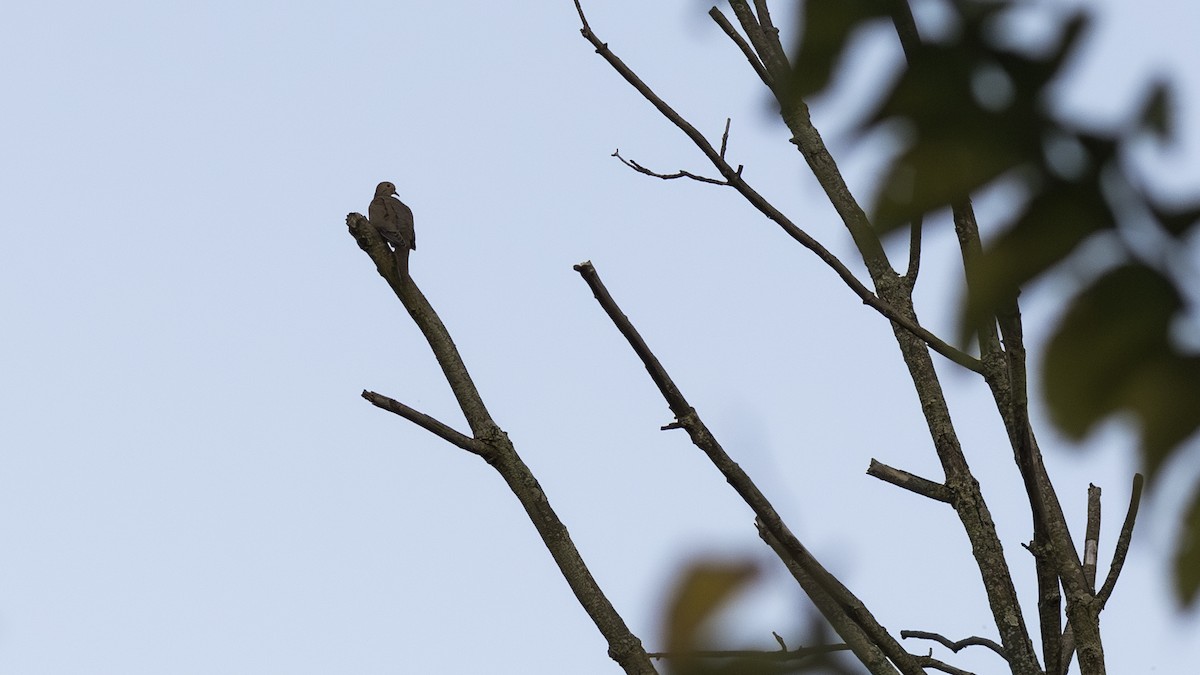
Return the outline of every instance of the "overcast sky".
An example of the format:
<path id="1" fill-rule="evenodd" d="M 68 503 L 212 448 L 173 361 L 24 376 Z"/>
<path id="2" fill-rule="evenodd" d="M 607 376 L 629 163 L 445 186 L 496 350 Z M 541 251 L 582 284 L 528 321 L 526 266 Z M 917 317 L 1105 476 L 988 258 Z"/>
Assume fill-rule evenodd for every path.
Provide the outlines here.
<path id="1" fill-rule="evenodd" d="M 659 648 L 659 612 L 672 580 L 694 556 L 759 560 L 766 574 L 727 624 L 730 646 L 775 646 L 771 630 L 796 640 L 806 601 L 754 534 L 752 515 L 682 433 L 657 430 L 672 417 L 645 372 L 571 267 L 588 258 L 700 414 L 818 558 L 837 571 L 889 628 L 996 637 L 964 535 L 951 510 L 863 475 L 871 458 L 936 479 L 941 475 L 890 329 L 813 257 L 726 188 L 638 176 L 609 156 L 615 150 L 660 171 L 712 172 L 689 142 L 631 90 L 580 36 L 571 0 L 535 2 L 48 2 L 11 4 L 0 30 L 0 84 L 6 93 L 0 140 L 0 304 L 5 326 L 0 370 L 0 672 L 26 674 L 612 673 L 619 671 L 506 486 L 485 463 L 359 398 L 363 388 L 389 395 L 460 429 L 467 429 L 425 341 L 344 228 L 346 212 L 365 211 L 376 183 L 391 179 L 417 218 L 412 274 L 450 330 L 490 410 L 534 471 L 610 599 L 649 648 Z M 731 116 L 730 156 L 750 182 L 865 277 L 845 233 L 768 105 L 758 79 L 696 1 L 594 0 L 586 4 L 594 31 L 712 140 Z M 1107 1 L 1060 104 L 1100 125 L 1129 116 L 1150 73 L 1168 71 L 1182 86 L 1184 142 L 1153 175 L 1171 192 L 1200 189 L 1200 8 L 1185 0 L 1130 3 Z M 1200 454 L 1194 446 L 1145 507 L 1131 556 L 1102 621 L 1110 673 L 1186 673 L 1200 661 L 1200 623 L 1174 613 L 1164 556 L 1175 526 L 1171 518 Z M 1004 539 L 1030 626 L 1036 625 L 1027 509 L 1000 423 L 979 378 L 944 367 L 952 413 Z M 1100 563 L 1105 572 L 1135 471 L 1128 432 L 1112 424 L 1079 451 L 1056 436 L 1035 410 L 1049 465 L 1078 538 L 1089 481 L 1105 489 Z M 860 198 L 875 184 L 886 144 L 852 145 L 844 132 L 863 94 L 878 86 L 898 46 L 864 39 L 850 88 L 814 104 L 815 118 Z M 953 236 L 931 225 L 917 300 L 923 321 L 947 335 L 959 280 Z M 1026 295 L 1027 330 L 1035 347 L 1045 337 L 1063 279 Z M 934 654 L 981 673 L 1002 671 L 992 653 Z M 979 200 L 985 228 L 996 204 Z"/>

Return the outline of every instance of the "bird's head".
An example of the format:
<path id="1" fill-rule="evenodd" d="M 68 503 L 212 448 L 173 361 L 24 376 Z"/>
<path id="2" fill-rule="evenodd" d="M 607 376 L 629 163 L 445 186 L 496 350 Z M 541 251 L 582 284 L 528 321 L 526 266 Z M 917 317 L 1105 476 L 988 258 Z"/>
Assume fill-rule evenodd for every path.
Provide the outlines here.
<path id="1" fill-rule="evenodd" d="M 378 185 L 375 191 L 375 197 L 381 197 L 395 195 L 396 193 L 396 188 L 393 183 L 386 181 L 378 184 Z"/>

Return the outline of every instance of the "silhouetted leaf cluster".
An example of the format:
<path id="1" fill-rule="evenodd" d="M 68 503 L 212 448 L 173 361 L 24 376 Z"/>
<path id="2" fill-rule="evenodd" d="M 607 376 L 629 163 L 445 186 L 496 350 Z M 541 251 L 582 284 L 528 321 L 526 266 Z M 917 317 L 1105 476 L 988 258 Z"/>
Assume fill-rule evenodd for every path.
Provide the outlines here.
<path id="1" fill-rule="evenodd" d="M 889 166 L 871 211 L 874 224 L 882 232 L 891 232 L 924 215 L 962 204 L 980 190 L 1004 181 L 1023 195 L 1005 228 L 985 245 L 981 259 L 969 271 L 967 300 L 962 312 L 963 336 L 1013 310 L 1021 287 L 1068 262 L 1094 279 L 1068 302 L 1044 357 L 1044 395 L 1055 423 L 1072 438 L 1081 439 L 1107 418 L 1122 412 L 1138 422 L 1141 460 L 1149 479 L 1200 425 L 1200 357 L 1181 348 L 1172 337 L 1172 327 L 1189 308 L 1181 281 L 1192 262 L 1180 256 L 1182 239 L 1197 236 L 1200 200 L 1176 204 L 1153 194 L 1133 170 L 1127 156 L 1133 143 L 1153 139 L 1163 144 L 1173 142 L 1172 90 L 1166 81 L 1152 81 L 1144 105 L 1120 128 L 1097 130 L 1054 113 L 1050 95 L 1091 20 L 1084 9 L 1060 17 L 1057 35 L 1038 49 L 1018 48 L 1005 30 L 1007 14 L 1018 4 L 1012 0 L 949 0 L 949 27 L 937 41 L 905 40 L 907 66 L 875 109 L 863 118 L 862 133 L 883 126 L 901 135 L 904 149 Z M 851 35 L 865 25 L 892 19 L 903 38 L 909 13 L 902 0 L 809 0 L 802 9 L 789 95 L 804 97 L 828 88 Z M 1176 569 L 1180 598 L 1192 603 L 1200 590 L 1200 488 L 1187 509 Z M 1107 239 L 1106 250 L 1119 252 L 1103 261 L 1080 253 L 1083 243 Z"/>

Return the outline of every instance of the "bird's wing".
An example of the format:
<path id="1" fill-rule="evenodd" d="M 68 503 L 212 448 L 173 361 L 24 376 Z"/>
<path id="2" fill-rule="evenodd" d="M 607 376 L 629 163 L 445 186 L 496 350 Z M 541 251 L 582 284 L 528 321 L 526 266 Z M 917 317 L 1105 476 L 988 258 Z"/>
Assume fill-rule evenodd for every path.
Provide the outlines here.
<path id="1" fill-rule="evenodd" d="M 415 237 L 414 218 L 411 209 L 400 200 L 394 197 L 388 197 L 388 205 L 391 218 L 407 241 L 409 246 L 412 250 L 416 250 Z"/>
<path id="2" fill-rule="evenodd" d="M 384 204 L 382 198 L 376 197 L 370 202 L 368 210 L 368 220 L 374 223 L 382 222 L 385 218 Z"/>
<path id="3" fill-rule="evenodd" d="M 368 219 L 383 238 L 394 246 L 401 246 L 408 245 L 402 230 L 398 226 L 392 215 L 390 206 L 384 197 L 376 197 L 370 204 L 368 210 Z"/>

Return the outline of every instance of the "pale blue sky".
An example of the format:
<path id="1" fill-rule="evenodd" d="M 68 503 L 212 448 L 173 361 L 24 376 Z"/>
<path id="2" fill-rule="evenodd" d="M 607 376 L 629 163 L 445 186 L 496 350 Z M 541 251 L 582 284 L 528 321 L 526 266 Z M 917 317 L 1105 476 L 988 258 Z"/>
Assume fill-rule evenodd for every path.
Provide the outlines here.
<path id="1" fill-rule="evenodd" d="M 347 211 L 364 211 L 377 181 L 392 180 L 415 213 L 420 244 L 412 274 L 450 329 L 491 411 L 536 473 L 609 597 L 651 649 L 658 646 L 658 609 L 671 579 L 693 554 L 756 557 L 771 572 L 730 624 L 736 639 L 772 648 L 771 630 L 794 636 L 802 597 L 756 539 L 751 515 L 681 433 L 658 432 L 670 412 L 571 266 L 588 258 L 709 425 L 813 551 L 840 573 L 889 628 L 995 636 L 962 532 L 951 511 L 863 475 L 871 457 L 936 479 L 940 474 L 889 328 L 820 264 L 727 189 L 639 177 L 608 156 L 615 149 L 656 169 L 710 172 L 692 146 L 616 76 L 581 37 L 571 0 L 530 3 L 438 2 L 47 2 L 12 5 L 0 29 L 0 83 L 7 95 L 0 141 L 0 218 L 4 222 L 0 306 L 7 323 L 0 375 L 0 672 L 19 674 L 613 673 L 618 671 L 507 488 L 486 464 L 359 399 L 362 388 L 380 391 L 465 430 L 428 346 L 343 227 Z M 767 105 L 756 77 L 696 2 L 587 2 L 592 28 L 671 103 L 714 139 L 732 116 L 731 155 L 754 185 L 851 264 L 848 239 Z M 1129 113 L 1146 73 L 1164 67 L 1183 80 L 1186 143 L 1157 176 L 1177 192 L 1200 185 L 1199 9 L 1185 1 L 1110 1 L 1065 99 L 1069 109 L 1103 122 Z M 1179 673 L 1200 662 L 1200 625 L 1170 610 L 1163 552 L 1174 525 L 1166 516 L 1197 456 L 1195 449 L 1146 508 L 1128 565 L 1103 620 L 1111 673 Z M 1002 532 L 1032 624 L 1028 518 L 1002 431 L 981 381 L 945 368 L 952 411 Z M 1122 430 L 1109 427 L 1086 453 L 1072 452 L 1043 425 L 1047 459 L 1078 535 L 1089 481 L 1105 488 L 1101 563 L 1109 559 L 1133 472 Z M 953 237 L 931 233 L 919 294 L 927 324 L 948 334 L 957 280 Z M 852 186 L 865 196 L 880 164 L 879 146 L 849 147 L 842 133 L 854 92 L 817 102 L 813 110 Z M 1046 336 L 1047 294 L 1032 292 L 1025 310 L 1034 343 Z M 866 45 L 856 89 L 867 89 L 892 47 Z M 994 656 L 967 652 L 956 663 L 981 673 L 1000 672 Z"/>

